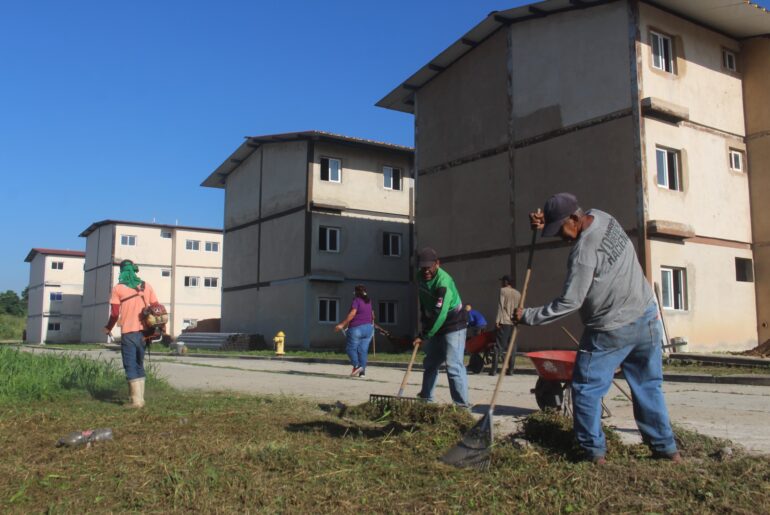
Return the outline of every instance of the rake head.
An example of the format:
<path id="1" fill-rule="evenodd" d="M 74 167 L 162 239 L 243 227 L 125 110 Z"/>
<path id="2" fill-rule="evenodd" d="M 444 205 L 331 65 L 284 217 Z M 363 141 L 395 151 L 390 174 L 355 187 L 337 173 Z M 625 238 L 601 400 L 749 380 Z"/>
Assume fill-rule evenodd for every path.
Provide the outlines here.
<path id="1" fill-rule="evenodd" d="M 440 459 L 443 463 L 460 468 L 473 468 L 480 471 L 485 471 L 489 469 L 490 463 L 490 452 L 493 441 L 492 424 L 492 413 L 488 411 L 483 418 L 472 428 L 466 433 L 458 444 L 445 453 Z"/>
<path id="2" fill-rule="evenodd" d="M 370 394 L 369 401 L 370 404 L 375 404 L 388 406 L 396 404 L 411 404 L 424 403 L 425 399 L 414 397 L 407 397 L 387 395 Z"/>

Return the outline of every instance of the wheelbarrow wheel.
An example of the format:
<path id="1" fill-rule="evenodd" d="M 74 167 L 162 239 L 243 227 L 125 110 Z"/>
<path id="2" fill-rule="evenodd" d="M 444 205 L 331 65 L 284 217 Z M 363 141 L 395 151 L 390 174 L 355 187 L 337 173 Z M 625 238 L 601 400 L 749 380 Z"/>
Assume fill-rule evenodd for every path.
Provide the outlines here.
<path id="1" fill-rule="evenodd" d="M 537 404 L 542 411 L 550 410 L 561 410 L 564 400 L 564 387 L 560 381 L 548 380 L 539 377 L 533 391 L 535 395 Z"/>
<path id="2" fill-rule="evenodd" d="M 483 370 L 484 364 L 484 360 L 480 353 L 474 353 L 470 355 L 469 362 L 466 368 L 469 373 L 475 374 L 479 374 Z"/>

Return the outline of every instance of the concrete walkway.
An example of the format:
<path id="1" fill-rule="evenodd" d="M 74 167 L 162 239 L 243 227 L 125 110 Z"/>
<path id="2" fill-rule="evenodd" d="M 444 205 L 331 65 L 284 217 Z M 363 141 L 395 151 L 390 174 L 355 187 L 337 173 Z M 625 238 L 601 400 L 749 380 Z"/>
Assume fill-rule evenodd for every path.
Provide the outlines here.
<path id="1" fill-rule="evenodd" d="M 389 368 L 369 367 L 366 379 L 350 378 L 348 365 L 260 360 L 238 360 L 223 358 L 180 357 L 163 355 L 151 357 L 151 362 L 173 387 L 184 390 L 233 391 L 254 394 L 289 395 L 321 402 L 341 401 L 347 404 L 365 403 L 371 393 L 396 395 L 404 370 Z M 664 383 L 664 390 L 672 420 L 679 425 L 712 436 L 729 439 L 742 445 L 751 452 L 770 454 L 770 405 L 770 387 L 759 386 L 686 383 Z M 531 375 L 513 376 L 504 379 L 495 415 L 498 436 L 515 431 L 521 418 L 538 409 L 534 395 L 529 392 L 537 379 Z M 604 401 L 613 414 L 604 423 L 616 428 L 627 441 L 639 441 L 630 403 L 614 386 Z M 498 378 L 483 374 L 469 376 L 470 398 L 476 405 L 474 412 L 483 415 Z M 97 359 L 120 361 L 120 355 L 113 351 L 82 351 L 77 353 Z M 441 373 L 435 396 L 439 402 L 450 402 L 446 375 Z M 419 391 L 422 374 L 416 371 L 410 378 L 406 394 L 413 397 Z M 50 350 L 25 348 L 28 352 L 59 352 Z M 628 390 L 624 380 L 619 383 Z"/>

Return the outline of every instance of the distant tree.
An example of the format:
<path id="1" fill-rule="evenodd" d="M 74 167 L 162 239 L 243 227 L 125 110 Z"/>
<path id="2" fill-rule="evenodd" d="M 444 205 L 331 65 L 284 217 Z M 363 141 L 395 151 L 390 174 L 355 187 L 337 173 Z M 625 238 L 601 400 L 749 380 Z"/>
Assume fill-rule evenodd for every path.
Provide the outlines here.
<path id="1" fill-rule="evenodd" d="M 17 293 L 11 290 L 7 290 L 6 292 L 0 294 L 0 313 L 9 314 L 15 316 L 23 316 L 25 313 L 25 308 L 22 304 L 22 302 Z"/>
<path id="2" fill-rule="evenodd" d="M 26 314 L 28 310 L 29 292 L 29 287 L 25 287 L 21 295 L 21 301 L 24 312 Z"/>

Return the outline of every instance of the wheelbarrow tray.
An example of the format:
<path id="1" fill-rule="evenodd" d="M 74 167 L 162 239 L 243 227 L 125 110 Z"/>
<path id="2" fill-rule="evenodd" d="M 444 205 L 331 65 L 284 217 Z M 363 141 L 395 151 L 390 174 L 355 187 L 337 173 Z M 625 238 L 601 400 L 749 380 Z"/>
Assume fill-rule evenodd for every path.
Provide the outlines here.
<path id="1" fill-rule="evenodd" d="M 496 342 L 496 332 L 492 331 L 490 332 L 486 332 L 470 338 L 466 340 L 465 347 L 465 351 L 470 354 L 474 354 L 483 352 Z"/>
<path id="2" fill-rule="evenodd" d="M 531 359 L 540 377 L 546 380 L 553 381 L 571 381 L 575 362 L 577 355 L 577 351 L 567 350 L 550 350 L 544 351 L 531 352 L 524 354 Z"/>

